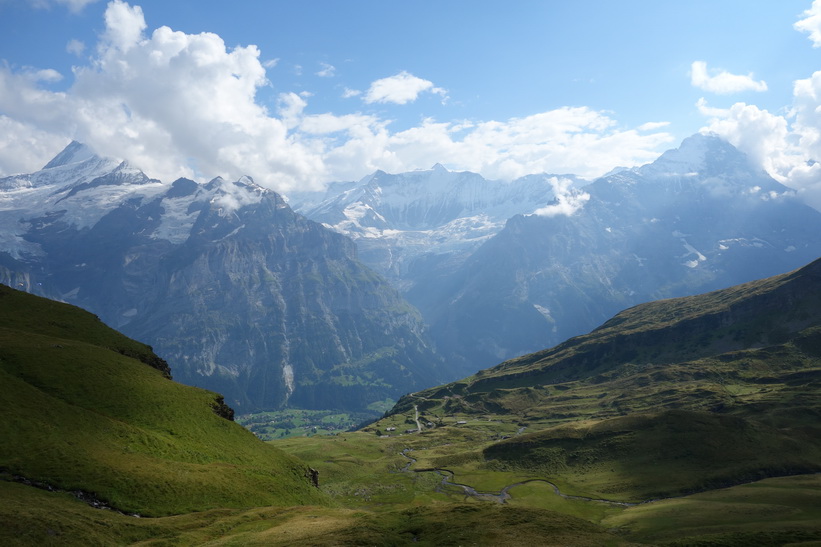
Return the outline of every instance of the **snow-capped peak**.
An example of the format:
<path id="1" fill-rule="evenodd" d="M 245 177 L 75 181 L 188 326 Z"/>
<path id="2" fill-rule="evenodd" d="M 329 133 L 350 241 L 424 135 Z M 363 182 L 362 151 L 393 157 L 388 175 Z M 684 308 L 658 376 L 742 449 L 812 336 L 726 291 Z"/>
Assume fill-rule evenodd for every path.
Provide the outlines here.
<path id="1" fill-rule="evenodd" d="M 84 162 L 89 159 L 96 157 L 96 155 L 92 149 L 86 145 L 76 141 L 72 141 L 62 151 L 43 167 L 43 170 Z"/>
<path id="2" fill-rule="evenodd" d="M 739 170 L 749 171 L 751 166 L 746 156 L 721 137 L 712 133 L 698 133 L 683 140 L 679 148 L 669 150 L 665 152 L 653 163 L 640 167 L 637 171 L 643 175 L 656 177 L 663 176 L 693 176 L 710 172 L 731 172 Z"/>

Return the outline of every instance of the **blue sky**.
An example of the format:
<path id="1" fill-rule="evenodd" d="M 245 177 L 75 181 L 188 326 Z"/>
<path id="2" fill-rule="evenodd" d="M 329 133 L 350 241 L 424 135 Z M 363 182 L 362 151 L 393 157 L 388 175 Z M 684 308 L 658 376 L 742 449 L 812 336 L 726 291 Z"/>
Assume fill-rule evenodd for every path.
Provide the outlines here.
<path id="1" fill-rule="evenodd" d="M 821 172 L 812 162 L 821 156 L 821 126 L 814 111 L 821 98 L 821 16 L 821 3 L 808 0 L 660 2 L 656 0 L 541 1 L 258 1 L 176 0 L 172 1 L 0 0 L 0 175 L 37 170 L 71 139 L 83 140 L 104 154 L 127 158 L 156 178 L 248 175 L 280 191 L 317 187 L 330 180 L 355 180 L 379 168 L 392 172 L 428 167 L 439 162 L 453 169 L 477 171 L 490 178 L 509 179 L 532 172 L 573 173 L 593 178 L 619 165 L 644 164 L 699 130 L 714 130 L 747 152 L 767 170 L 815 203 Z"/>

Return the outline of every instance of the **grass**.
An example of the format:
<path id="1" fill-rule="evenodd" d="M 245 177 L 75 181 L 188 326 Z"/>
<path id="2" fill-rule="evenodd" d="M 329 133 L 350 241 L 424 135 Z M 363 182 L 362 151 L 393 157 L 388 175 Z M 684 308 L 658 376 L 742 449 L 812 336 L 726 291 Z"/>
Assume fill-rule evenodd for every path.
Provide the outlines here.
<path id="1" fill-rule="evenodd" d="M 360 413 L 325 410 L 286 409 L 279 411 L 269 411 L 237 416 L 236 421 L 251 431 L 259 438 L 263 440 L 271 440 L 296 436 L 329 435 L 345 432 L 364 422 L 372 421 L 378 417 L 378 413 Z"/>
<path id="2" fill-rule="evenodd" d="M 805 475 L 767 479 L 754 483 L 633 507 L 604 519 L 605 526 L 617 528 L 639 541 L 685 545 L 709 544 L 714 545 L 766 544 L 770 545 L 816 541 L 821 541 L 821 475 Z"/>
<path id="3" fill-rule="evenodd" d="M 42 545 L 80 546 L 136 544 L 150 546 L 196 546 L 389 545 L 418 545 L 427 546 L 544 544 L 546 537 L 554 544 L 585 546 L 628 545 L 627 541 L 584 520 L 548 511 L 483 504 L 438 504 L 415 507 L 395 507 L 387 511 L 377 512 L 346 508 L 308 506 L 290 507 L 263 507 L 243 509 L 220 509 L 162 518 L 138 519 L 113 512 L 93 509 L 65 494 L 50 493 L 17 484 L 0 482 L 0 495 L 4 501 L 0 506 L 0 541 L 9 546 Z"/>
<path id="4" fill-rule="evenodd" d="M 170 381 L 163 372 L 110 347 L 123 347 L 125 338 L 104 327 L 94 317 L 78 309 L 56 304 L 54 315 L 48 302 L 25 294 L 35 312 L 43 314 L 39 333 L 19 329 L 32 324 L 24 320 L 12 327 L 0 325 L 0 386 L 0 470 L 66 490 L 80 490 L 120 510 L 150 516 L 174 514 L 220 507 L 324 503 L 322 495 L 310 486 L 304 463 L 260 441 L 242 427 L 215 414 L 219 395 Z M 3 311 L 12 309 L 11 296 L 3 296 Z M 136 346 L 138 351 L 151 352 L 144 346 Z M 55 328 L 49 321 L 63 325 Z"/>
<path id="5" fill-rule="evenodd" d="M 821 440 L 816 434 L 795 432 L 785 433 L 745 419 L 691 411 L 673 410 L 653 414 L 616 418 L 595 423 L 587 427 L 563 426 L 500 442 L 485 449 L 484 454 L 497 468 L 526 470 L 565 481 L 574 486 L 568 493 L 597 498 L 636 502 L 694 492 L 776 475 L 812 472 L 821 470 Z"/>

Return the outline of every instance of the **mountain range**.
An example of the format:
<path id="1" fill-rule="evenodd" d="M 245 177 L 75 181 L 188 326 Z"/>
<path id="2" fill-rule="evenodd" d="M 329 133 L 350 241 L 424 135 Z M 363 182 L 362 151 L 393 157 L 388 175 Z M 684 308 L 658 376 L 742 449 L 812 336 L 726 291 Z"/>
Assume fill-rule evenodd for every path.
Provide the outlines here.
<path id="1" fill-rule="evenodd" d="M 564 188 L 585 182 L 572 175 L 531 175 L 511 181 L 488 180 L 476 173 L 451 171 L 437 163 L 431 169 L 395 174 L 377 171 L 357 182 L 331 184 L 325 192 L 296 192 L 288 195 L 288 200 L 298 212 L 354 239 L 357 243 L 362 260 L 404 290 L 414 286 L 417 275 L 426 276 L 431 257 L 446 256 L 448 262 L 459 261 L 503 228 L 507 219 L 523 212 L 531 212 L 555 199 L 557 186 Z"/>
<path id="2" fill-rule="evenodd" d="M 419 314 L 388 283 L 360 262 L 351 240 L 293 212 L 279 194 L 256 185 L 248 176 L 233 182 L 217 177 L 204 185 L 184 178 L 167 184 L 151 178 L 128 163 L 100 157 L 75 141 L 37 173 L 0 178 L 0 278 L 5 284 L 81 306 L 126 334 L 150 343 L 170 364 L 176 380 L 222 392 L 230 404 L 245 411 L 293 406 L 366 411 L 368 406 L 444 380 L 439 358 L 431 347 Z"/>
<path id="3" fill-rule="evenodd" d="M 589 183 L 569 176 L 531 176 L 506 184 L 494 183 L 472 173 L 450 172 L 439 165 L 432 170 L 394 175 L 377 172 L 339 194 L 300 209 L 308 216 L 355 239 L 364 261 L 377 270 L 386 273 L 423 316 L 438 348 L 450 365 L 465 373 L 547 347 L 589 330 L 623 308 L 652 300 L 700 293 L 788 271 L 821 256 L 821 213 L 803 204 L 794 192 L 773 179 L 729 143 L 714 135 L 695 134 L 648 165 L 620 170 Z"/>
<path id="4" fill-rule="evenodd" d="M 623 308 L 652 300 L 700 293 L 787 271 L 821 256 L 821 213 L 803 204 L 794 193 L 754 166 L 745 155 L 717 136 L 696 134 L 646 166 L 618 170 L 591 183 L 570 175 L 531 175 L 511 182 L 489 181 L 475 173 L 450 171 L 437 163 L 432 169 L 396 174 L 378 171 L 357 182 L 333 183 L 323 192 L 297 192 L 285 198 L 245 177 L 231 182 L 218 177 L 204 184 L 183 178 L 170 183 L 152 179 L 127 162 L 100 157 L 75 141 L 38 172 L 0 179 L 0 282 L 86 308 L 120 331 L 151 344 L 170 364 L 175 379 L 220 392 L 241 412 L 292 406 L 311 409 L 333 408 L 378 414 L 403 394 L 457 378 L 504 360 L 548 347 L 590 330 Z"/>

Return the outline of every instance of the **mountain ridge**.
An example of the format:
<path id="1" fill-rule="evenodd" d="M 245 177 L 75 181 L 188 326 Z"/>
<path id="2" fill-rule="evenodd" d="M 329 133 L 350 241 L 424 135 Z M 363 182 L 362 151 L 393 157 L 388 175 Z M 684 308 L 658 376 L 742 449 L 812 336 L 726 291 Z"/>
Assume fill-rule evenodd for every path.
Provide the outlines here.
<path id="1" fill-rule="evenodd" d="M 408 395 L 398 402 L 392 413 L 406 411 L 410 404 L 430 405 L 429 400 L 450 394 L 464 398 L 470 396 L 476 403 L 478 395 L 506 389 L 539 384 L 555 384 L 607 377 L 620 367 L 648 365 L 662 370 L 667 366 L 725 354 L 729 363 L 743 356 L 746 351 L 766 350 L 771 346 L 795 343 L 812 358 L 820 357 L 818 342 L 821 329 L 821 258 L 795 271 L 703 294 L 649 302 L 626 309 L 587 334 L 572 338 L 556 346 L 506 361 L 460 381 Z"/>

